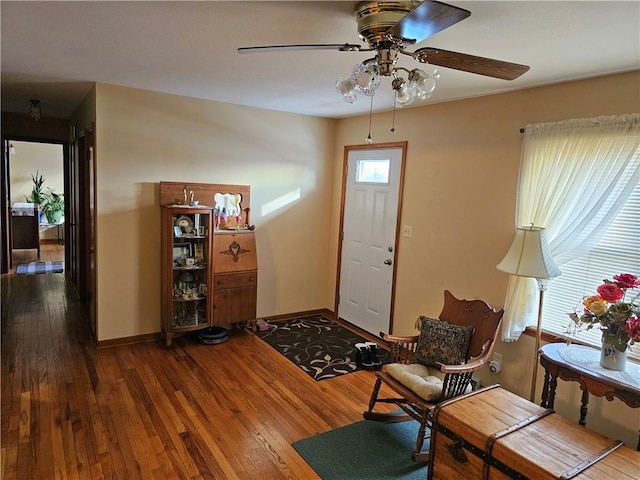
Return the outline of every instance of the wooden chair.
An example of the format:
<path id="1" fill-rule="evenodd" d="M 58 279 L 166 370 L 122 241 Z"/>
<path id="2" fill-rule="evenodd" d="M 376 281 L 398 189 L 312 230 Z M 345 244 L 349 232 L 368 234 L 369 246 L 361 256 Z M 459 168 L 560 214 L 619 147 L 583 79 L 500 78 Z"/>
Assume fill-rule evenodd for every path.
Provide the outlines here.
<path id="1" fill-rule="evenodd" d="M 444 307 L 438 319 L 456 325 L 472 325 L 475 329 L 471 335 L 465 364 L 445 365 L 438 362 L 432 367 L 424 367 L 415 363 L 420 335 L 408 336 L 394 336 L 381 333 L 382 337 L 389 345 L 392 364 L 385 365 L 381 370 L 376 372 L 376 380 L 367 411 L 363 415 L 365 419 L 386 422 L 399 422 L 411 420 L 417 420 L 420 424 L 415 450 L 412 454 L 413 461 L 428 461 L 428 451 L 422 451 L 423 441 L 430 435 L 432 410 L 438 403 L 471 390 L 472 373 L 484 366 L 490 359 L 498 334 L 504 310 L 497 311 L 481 300 L 459 300 L 448 291 L 444 291 Z M 440 380 L 433 378 L 433 385 L 427 385 L 430 391 L 427 395 L 424 389 L 411 389 L 408 385 L 407 379 L 397 374 L 398 369 L 415 367 L 422 369 L 428 368 L 430 375 L 437 376 Z M 405 413 L 373 412 L 377 403 L 395 404 Z M 382 382 L 400 396 L 389 398 L 378 398 Z M 424 381 L 422 376 L 417 380 Z M 401 378 L 403 382 L 399 381 L 396 377 Z"/>

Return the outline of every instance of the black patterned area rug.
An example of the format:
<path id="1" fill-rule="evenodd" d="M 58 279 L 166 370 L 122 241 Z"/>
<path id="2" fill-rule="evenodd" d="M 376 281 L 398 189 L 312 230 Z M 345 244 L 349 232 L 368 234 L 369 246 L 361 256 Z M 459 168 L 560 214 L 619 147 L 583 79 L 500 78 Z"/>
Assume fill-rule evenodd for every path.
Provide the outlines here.
<path id="1" fill-rule="evenodd" d="M 323 380 L 354 372 L 360 369 L 356 363 L 356 343 L 363 343 L 368 340 L 322 316 L 308 316 L 269 324 L 269 331 L 255 332 L 258 336 L 316 380 Z M 389 352 L 381 348 L 377 348 L 377 357 L 385 364 Z"/>

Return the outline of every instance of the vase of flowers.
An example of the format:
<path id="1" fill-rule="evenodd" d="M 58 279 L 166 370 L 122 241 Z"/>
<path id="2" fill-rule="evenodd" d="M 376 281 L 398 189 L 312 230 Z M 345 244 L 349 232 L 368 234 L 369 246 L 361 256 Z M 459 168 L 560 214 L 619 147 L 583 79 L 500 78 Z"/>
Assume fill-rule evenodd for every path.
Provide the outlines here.
<path id="1" fill-rule="evenodd" d="M 584 329 L 588 330 L 598 326 L 602 332 L 602 345 L 600 365 L 605 368 L 616 370 L 624 370 L 626 365 L 627 349 L 636 342 L 640 342 L 640 306 L 638 302 L 640 293 L 627 300 L 628 291 L 640 287 L 640 282 L 636 276 L 631 274 L 613 275 L 613 280 L 604 279 L 602 284 L 597 289 L 597 295 L 588 296 L 583 299 L 580 310 L 569 314 L 572 321 L 570 331 L 574 333 Z"/>

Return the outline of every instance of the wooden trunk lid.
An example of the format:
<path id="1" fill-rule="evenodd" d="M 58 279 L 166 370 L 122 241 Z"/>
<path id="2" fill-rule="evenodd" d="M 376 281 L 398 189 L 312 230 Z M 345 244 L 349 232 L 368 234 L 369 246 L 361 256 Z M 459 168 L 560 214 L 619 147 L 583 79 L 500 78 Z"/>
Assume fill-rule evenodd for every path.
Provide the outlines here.
<path id="1" fill-rule="evenodd" d="M 617 446 L 616 442 L 581 426 L 503 389 L 496 385 L 443 403 L 434 410 L 431 464 L 435 463 L 432 478 L 451 478 L 447 475 L 440 475 L 438 471 L 450 470 L 446 464 L 455 466 L 456 462 L 466 466 L 451 469 L 459 474 L 469 468 L 475 472 L 466 478 L 525 478 L 537 480 L 567 478 L 582 480 L 593 479 L 637 479 L 640 472 L 640 453 L 623 446 L 598 460 L 602 453 Z M 457 438 L 468 460 L 472 456 L 480 457 L 481 462 L 456 461 L 450 446 Z M 438 446 L 439 442 L 448 446 L 444 449 Z M 501 469 L 491 464 L 507 467 Z"/>

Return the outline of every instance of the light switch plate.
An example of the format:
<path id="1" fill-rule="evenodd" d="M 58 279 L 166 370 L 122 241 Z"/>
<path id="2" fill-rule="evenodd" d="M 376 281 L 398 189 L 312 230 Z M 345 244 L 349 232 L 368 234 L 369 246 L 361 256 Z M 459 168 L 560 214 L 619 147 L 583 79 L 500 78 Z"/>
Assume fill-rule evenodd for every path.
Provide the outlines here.
<path id="1" fill-rule="evenodd" d="M 403 237 L 411 238 L 412 236 L 412 226 L 403 226 L 403 232 L 402 230 Z"/>

